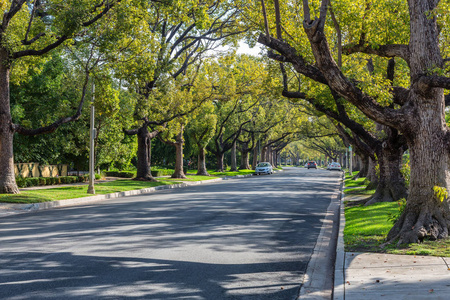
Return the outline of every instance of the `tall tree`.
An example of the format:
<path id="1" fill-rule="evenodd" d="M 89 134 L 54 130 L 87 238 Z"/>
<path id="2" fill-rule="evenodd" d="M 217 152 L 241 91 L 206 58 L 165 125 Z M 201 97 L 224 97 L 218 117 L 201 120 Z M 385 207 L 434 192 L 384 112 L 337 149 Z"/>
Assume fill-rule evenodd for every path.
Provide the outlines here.
<path id="1" fill-rule="evenodd" d="M 414 0 L 398 3 L 393 11 L 391 1 L 378 1 L 376 5 L 365 5 L 359 14 L 369 17 L 359 19 L 360 27 L 348 22 L 347 32 L 341 36 L 348 36 L 350 44 L 344 48 L 346 54 L 362 53 L 383 57 L 396 57 L 403 60 L 408 66 L 409 86 L 400 86 L 408 81 L 398 82 L 394 88 L 386 88 L 386 84 L 365 81 L 367 84 L 359 84 L 352 79 L 358 76 L 339 67 L 333 57 L 333 51 L 329 46 L 326 29 L 330 0 L 323 0 L 316 18 L 312 17 L 308 1 L 303 1 L 303 30 L 304 34 L 303 46 L 308 45 L 312 56 L 305 59 L 287 42 L 264 35 L 259 36 L 259 41 L 278 52 L 273 58 L 292 63 L 296 71 L 313 80 L 327 85 L 341 97 L 350 102 L 372 119 L 381 124 L 395 128 L 404 134 L 410 151 L 411 172 L 410 191 L 405 210 L 388 235 L 388 240 L 403 243 L 418 242 L 425 238 L 436 239 L 447 238 L 450 225 L 450 211 L 448 199 L 439 199 L 435 194 L 435 187 L 449 188 L 448 174 L 449 150 L 449 129 L 444 120 L 444 89 L 450 88 L 450 80 L 446 75 L 441 48 L 448 40 L 439 38 L 447 29 L 439 25 L 439 21 L 447 21 L 443 9 L 448 9 L 447 3 L 436 1 Z M 374 89 L 385 88 L 380 94 L 392 93 L 391 99 L 398 103 L 397 108 L 387 105 L 374 95 Z M 386 26 L 396 26 L 388 35 L 378 35 L 378 30 L 386 30 Z"/>
<path id="2" fill-rule="evenodd" d="M 0 5 L 3 13 L 0 30 L 0 144 L 0 193 L 19 193 L 15 181 L 13 151 L 13 136 L 15 132 L 26 135 L 33 135 L 52 132 L 62 124 L 78 119 L 81 114 L 84 98 L 83 96 L 74 115 L 62 118 L 49 125 L 40 128 L 30 129 L 12 122 L 10 106 L 10 80 L 11 70 L 19 72 L 24 65 L 34 66 L 33 57 L 39 57 L 66 43 L 94 24 L 109 13 L 121 1 L 86 1 L 39 1 L 13 0 L 15 1 L 2 1 Z M 85 83 L 83 90 L 87 87 Z"/>
<path id="3" fill-rule="evenodd" d="M 167 81 L 174 80 L 188 76 L 188 69 L 199 61 L 202 56 L 222 43 L 230 42 L 235 36 L 244 31 L 237 20 L 240 12 L 238 7 L 239 1 L 196 0 L 185 2 L 180 1 L 168 3 L 163 1 L 150 4 L 147 9 L 148 15 L 146 19 L 153 39 L 151 47 L 145 51 L 133 56 L 131 65 L 145 65 L 144 70 L 133 68 L 123 74 L 130 84 L 140 95 L 136 110 L 137 128 L 133 130 L 125 130 L 126 134 L 137 135 L 142 142 L 138 144 L 138 178 L 153 180 L 150 171 L 150 158 L 147 151 L 140 147 L 148 147 L 157 133 L 149 134 L 148 127 L 154 125 L 161 125 L 190 112 L 181 106 L 173 110 L 168 110 L 161 99 L 161 92 L 167 92 Z M 181 105 L 183 99 L 179 99 Z"/>

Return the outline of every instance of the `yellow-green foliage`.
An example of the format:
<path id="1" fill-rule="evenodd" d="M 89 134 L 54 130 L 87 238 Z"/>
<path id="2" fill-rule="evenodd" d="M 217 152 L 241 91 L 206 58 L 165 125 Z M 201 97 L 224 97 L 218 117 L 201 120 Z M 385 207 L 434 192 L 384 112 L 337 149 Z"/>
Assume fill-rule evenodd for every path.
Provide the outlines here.
<path id="1" fill-rule="evenodd" d="M 435 186 L 433 187 L 434 195 L 440 202 L 442 202 L 448 198 L 448 192 L 446 188 L 445 187 Z"/>

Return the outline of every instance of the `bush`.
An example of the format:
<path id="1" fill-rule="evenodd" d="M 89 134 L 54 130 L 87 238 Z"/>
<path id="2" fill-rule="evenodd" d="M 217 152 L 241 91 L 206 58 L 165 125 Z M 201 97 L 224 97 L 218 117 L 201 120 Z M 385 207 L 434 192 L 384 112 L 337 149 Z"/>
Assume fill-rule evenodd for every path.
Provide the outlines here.
<path id="1" fill-rule="evenodd" d="M 33 177 L 29 178 L 26 178 L 27 182 L 27 186 L 31 186 L 30 187 L 34 186 L 38 186 L 39 184 L 39 178 Z"/>
<path id="2" fill-rule="evenodd" d="M 19 188 L 23 188 L 27 186 L 27 182 L 26 179 L 20 176 L 18 177 L 16 177 L 16 183 Z"/>
<path id="3" fill-rule="evenodd" d="M 151 175 L 154 177 L 158 177 L 163 176 L 163 172 L 160 170 L 151 170 Z"/>
<path id="4" fill-rule="evenodd" d="M 109 171 L 105 172 L 106 176 L 116 177 L 127 178 L 132 178 L 136 175 L 135 174 L 134 172 L 126 171 Z"/>
<path id="5" fill-rule="evenodd" d="M 98 180 L 102 178 L 103 177 L 99 174 L 95 174 L 95 179 Z"/>

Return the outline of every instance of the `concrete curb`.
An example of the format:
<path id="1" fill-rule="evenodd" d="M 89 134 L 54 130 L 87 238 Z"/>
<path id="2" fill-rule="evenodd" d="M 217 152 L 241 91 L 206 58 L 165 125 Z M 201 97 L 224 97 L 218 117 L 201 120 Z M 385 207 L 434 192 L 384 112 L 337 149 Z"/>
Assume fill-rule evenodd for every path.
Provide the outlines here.
<path id="1" fill-rule="evenodd" d="M 343 182 L 341 190 L 340 206 L 339 211 L 340 217 L 338 238 L 336 250 L 336 255 L 335 268 L 334 279 L 333 300 L 345 300 L 345 251 L 344 236 L 345 220 L 344 199 L 345 197 L 343 191 L 345 186 Z M 344 181 L 345 175 L 345 171 L 343 175 L 343 179 Z"/>
<path id="2" fill-rule="evenodd" d="M 296 299 L 303 299 L 318 300 L 331 299 L 333 292 L 333 271 L 335 264 L 336 238 L 338 234 L 335 222 L 339 222 L 340 212 L 339 208 L 342 190 L 342 183 L 340 189 L 333 197 L 327 209 L 327 212 L 322 224 L 321 230 L 307 267 L 299 294 Z"/>
<path id="3" fill-rule="evenodd" d="M 132 196 L 153 193 L 162 190 L 181 188 L 191 186 L 222 181 L 237 178 L 245 178 L 253 176 L 252 174 L 247 175 L 228 176 L 221 178 L 191 182 L 185 182 L 178 184 L 164 185 L 160 186 L 114 193 L 87 197 L 70 199 L 47 202 L 28 204 L 10 204 L 8 203 L 0 204 L 0 217 L 9 216 L 7 215 L 24 213 L 61 207 L 71 206 L 93 202 L 98 202 L 121 197 Z M 2 214 L 2 210 L 6 211 L 6 213 Z"/>

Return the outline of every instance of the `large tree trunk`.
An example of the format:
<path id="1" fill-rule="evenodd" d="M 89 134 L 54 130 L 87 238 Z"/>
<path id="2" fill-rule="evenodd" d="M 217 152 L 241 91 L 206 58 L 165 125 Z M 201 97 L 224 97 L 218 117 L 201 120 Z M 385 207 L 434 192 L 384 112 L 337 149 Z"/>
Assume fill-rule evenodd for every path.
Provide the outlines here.
<path id="1" fill-rule="evenodd" d="M 146 125 L 138 129 L 137 137 L 138 141 L 137 165 L 137 174 L 135 180 L 150 181 L 156 181 L 151 174 L 151 141 L 152 137 L 148 130 L 148 128 Z"/>
<path id="2" fill-rule="evenodd" d="M 361 169 L 359 173 L 358 172 L 358 177 L 367 177 L 369 165 L 369 158 L 366 156 L 362 154 L 358 156 L 360 157 L 359 158 L 361 163 Z"/>
<path id="3" fill-rule="evenodd" d="M 414 117 L 403 132 L 407 140 L 410 152 L 411 175 L 410 180 L 410 190 L 405 210 L 388 235 L 388 241 L 399 239 L 398 243 L 408 243 L 421 241 L 425 238 L 433 239 L 442 239 L 448 237 L 450 222 L 449 199 L 439 200 L 435 195 L 434 186 L 450 189 L 448 134 L 448 127 L 445 121 L 444 93 L 442 88 L 434 88 L 421 84 L 420 80 L 424 74 L 436 67 L 442 67 L 442 59 L 438 45 L 439 35 L 435 16 L 431 17 L 429 15 L 438 1 L 417 1 L 409 0 L 410 18 L 410 37 L 409 50 L 411 54 L 410 65 L 411 90 L 408 96 L 408 100 L 414 108 Z"/>
<path id="4" fill-rule="evenodd" d="M 376 187 L 378 184 L 378 177 L 376 172 L 377 162 L 378 161 L 376 161 L 370 157 L 369 156 L 369 161 L 368 170 L 367 174 L 366 179 L 367 180 L 370 182 L 368 188 L 368 189 L 372 189 Z M 371 184 L 371 187 L 369 187 L 370 186 Z"/>
<path id="5" fill-rule="evenodd" d="M 18 194 L 19 192 L 15 179 L 13 145 L 13 133 L 11 126 L 12 121 L 11 117 L 10 108 L 9 77 L 10 71 L 9 67 L 4 65 L 6 63 L 7 57 L 6 53 L 1 53 L 0 58 L 0 193 Z"/>
<path id="6" fill-rule="evenodd" d="M 436 124 L 443 119 L 438 116 L 433 109 L 428 109 L 423 105 L 417 110 L 434 117 L 429 123 L 422 122 L 418 124 L 418 133 L 416 137 L 409 142 L 411 171 L 409 196 L 407 202 L 405 210 L 388 235 L 388 240 L 394 240 L 399 238 L 399 243 L 409 243 L 421 241 L 427 237 L 433 240 L 436 239 L 447 238 L 448 234 L 450 221 L 449 200 L 445 198 L 443 202 L 436 198 L 433 188 L 437 186 L 449 189 L 448 179 L 449 177 L 449 158 L 448 151 L 445 144 L 443 143 L 444 137 L 439 129 L 442 124 Z"/>
<path id="7" fill-rule="evenodd" d="M 255 147 L 253 151 L 253 158 L 252 165 L 252 169 L 255 170 L 256 166 L 258 163 L 258 147 Z"/>
<path id="8" fill-rule="evenodd" d="M 261 156 L 261 162 L 266 162 L 266 157 L 267 147 L 263 147 L 262 149 Z"/>
<path id="9" fill-rule="evenodd" d="M 183 159 L 183 146 L 184 142 L 183 135 L 183 127 L 182 125 L 180 132 L 177 136 L 174 145 L 176 149 L 176 156 L 175 169 L 173 175 L 170 177 L 174 178 L 178 178 L 182 179 L 186 178 L 186 177 L 183 170 L 183 164 L 184 166 Z"/>
<path id="10" fill-rule="evenodd" d="M 234 172 L 238 171 L 237 167 L 236 150 L 236 142 L 234 142 L 231 151 L 231 167 L 230 171 Z"/>
<path id="11" fill-rule="evenodd" d="M 222 153 L 216 153 L 216 171 L 219 172 L 224 172 L 224 162 L 223 164 L 224 158 L 224 154 Z"/>
<path id="12" fill-rule="evenodd" d="M 385 202 L 398 201 L 399 199 L 407 197 L 407 190 L 405 182 L 400 170 L 402 163 L 403 148 L 383 147 L 379 156 L 379 164 L 380 176 L 376 191 L 372 198 L 365 204 L 368 205 L 379 202 Z"/>
<path id="13" fill-rule="evenodd" d="M 206 160 L 205 149 L 200 147 L 200 149 L 198 155 L 198 170 L 196 175 L 210 176 L 211 175 L 207 172 L 206 165 Z"/>
<path id="14" fill-rule="evenodd" d="M 241 150 L 241 162 L 240 167 L 239 169 L 243 170 L 250 169 L 249 160 L 249 151 L 244 148 L 242 152 Z"/>

